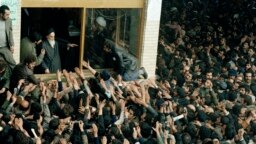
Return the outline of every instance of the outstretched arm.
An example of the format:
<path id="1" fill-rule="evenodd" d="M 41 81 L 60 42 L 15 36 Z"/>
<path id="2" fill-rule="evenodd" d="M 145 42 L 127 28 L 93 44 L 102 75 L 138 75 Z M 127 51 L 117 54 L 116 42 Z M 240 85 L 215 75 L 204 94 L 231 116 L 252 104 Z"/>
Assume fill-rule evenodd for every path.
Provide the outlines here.
<path id="1" fill-rule="evenodd" d="M 95 75 L 97 71 L 90 66 L 89 61 L 88 62 L 84 61 L 82 61 L 82 65 L 86 68 L 94 75 Z"/>

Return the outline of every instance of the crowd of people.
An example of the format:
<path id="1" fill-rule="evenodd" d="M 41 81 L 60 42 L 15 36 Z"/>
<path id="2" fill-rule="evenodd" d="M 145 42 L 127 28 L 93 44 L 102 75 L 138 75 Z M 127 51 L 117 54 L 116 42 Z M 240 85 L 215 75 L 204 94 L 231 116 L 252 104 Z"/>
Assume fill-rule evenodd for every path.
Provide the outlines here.
<path id="1" fill-rule="evenodd" d="M 65 70 L 61 71 L 57 68 L 51 69 L 46 66 L 45 73 L 52 72 L 56 73 L 56 80 L 42 81 L 34 76 L 33 71 L 34 67 L 43 60 L 41 56 L 47 53 L 43 50 L 37 57 L 34 52 L 25 56 L 22 63 L 14 66 L 6 59 L 1 50 L 7 51 L 11 53 L 13 44 L 2 40 L 7 38 L 0 34 L 0 52 L 4 58 L 0 60 L 0 131 L 1 143 L 12 144 L 16 143 L 23 144 L 34 143 L 38 144 L 59 143 L 88 144 L 92 143 L 101 144 L 113 143 L 136 144 L 176 144 L 218 144 L 235 143 L 239 144 L 256 143 L 256 109 L 255 105 L 256 83 L 256 78 L 254 74 L 256 70 L 256 13 L 255 8 L 256 4 L 249 0 L 243 1 L 187 1 L 163 0 L 162 17 L 161 22 L 156 77 L 148 79 L 145 69 L 137 69 L 136 78 L 141 74 L 141 79 L 135 79 L 134 76 L 129 76 L 124 70 L 120 61 L 115 61 L 114 74 L 104 70 L 98 72 L 86 61 L 82 62 L 83 68 L 87 69 L 95 76 L 87 79 L 82 69 L 75 68 L 74 73 Z M 110 55 L 109 60 L 121 59 L 110 44 L 105 44 L 103 50 Z M 6 14 L 0 7 L 1 22 L 0 29 L 7 28 L 2 26 Z M 51 41 L 54 33 L 50 29 L 48 36 Z M 36 33 L 33 41 L 38 41 Z M 49 47 L 53 44 L 49 41 Z"/>
<path id="2" fill-rule="evenodd" d="M 180 114 L 184 111 L 186 118 L 175 123 L 177 131 L 174 135 L 177 143 L 181 142 L 186 143 L 224 143 L 256 143 L 255 138 L 256 119 L 255 110 L 255 70 L 256 30 L 256 2 L 251 0 L 241 1 L 196 1 L 174 1 L 170 2 L 164 1 L 160 31 L 160 36 L 158 54 L 157 70 L 158 80 L 165 91 L 172 96 L 172 102 L 177 104 L 181 111 L 175 110 L 171 113 Z"/>

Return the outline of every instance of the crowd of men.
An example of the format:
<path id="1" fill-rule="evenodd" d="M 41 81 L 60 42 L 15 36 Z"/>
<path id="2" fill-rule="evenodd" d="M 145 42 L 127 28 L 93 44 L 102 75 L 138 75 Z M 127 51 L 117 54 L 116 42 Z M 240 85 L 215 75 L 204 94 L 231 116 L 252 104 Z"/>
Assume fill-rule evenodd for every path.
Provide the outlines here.
<path id="1" fill-rule="evenodd" d="M 248 0 L 244 1 L 195 1 L 173 1 L 169 3 L 165 1 L 167 5 L 163 5 L 163 12 L 161 22 L 157 68 L 157 73 L 160 84 L 164 85 L 165 91 L 172 96 L 172 102 L 174 102 L 183 109 L 185 108 L 187 118 L 182 121 L 177 122 L 176 126 L 182 139 L 183 143 L 200 143 L 197 141 L 202 141 L 202 143 L 255 143 L 255 128 L 256 124 L 255 105 L 255 76 L 256 25 L 256 5 L 255 1 Z M 175 134 L 176 143 L 179 137 Z"/>
<path id="2" fill-rule="evenodd" d="M 156 77 L 148 79 L 144 72 L 141 79 L 125 81 L 119 67 L 114 74 L 110 73 L 106 70 L 99 72 L 94 69 L 89 62 L 83 61 L 82 65 L 95 76 L 87 80 L 85 75 L 81 69 L 75 68 L 75 73 L 55 69 L 56 79 L 45 82 L 38 79 L 33 75 L 33 69 L 37 64 L 39 59 L 33 53 L 26 56 L 21 64 L 12 67 L 3 54 L 0 63 L 0 131 L 1 143 L 12 144 L 18 143 L 23 144 L 35 143 L 39 144 L 58 143 L 63 144 L 67 143 L 80 144 L 95 143 L 134 144 L 176 144 L 216 144 L 235 143 L 239 144 L 256 143 L 256 109 L 255 105 L 256 83 L 256 78 L 254 74 L 256 70 L 256 17 L 254 4 L 251 0 L 241 1 L 171 1 L 163 0 L 163 4 L 159 43 Z M 0 54 L 3 49 L 11 51 L 13 45 L 6 41 L 1 41 L 2 36 L 0 30 Z M 111 52 L 112 47 L 104 47 L 105 51 Z M 1 20 L 5 13 L 0 10 Z M 1 22 L 0 29 L 4 28 Z M 45 51 L 40 52 L 44 55 Z"/>

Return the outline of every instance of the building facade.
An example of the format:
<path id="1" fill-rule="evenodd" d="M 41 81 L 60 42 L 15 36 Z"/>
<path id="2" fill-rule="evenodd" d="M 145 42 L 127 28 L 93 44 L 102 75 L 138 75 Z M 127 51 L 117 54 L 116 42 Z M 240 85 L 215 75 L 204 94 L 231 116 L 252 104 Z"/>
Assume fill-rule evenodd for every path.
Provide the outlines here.
<path id="1" fill-rule="evenodd" d="M 11 17 L 13 20 L 13 28 L 15 47 L 14 57 L 17 63 L 20 61 L 20 40 L 30 32 L 33 27 L 41 28 L 41 30 L 44 30 L 44 26 L 52 22 L 52 19 L 46 19 L 55 14 L 54 20 L 59 21 L 67 18 L 67 24 L 69 31 L 68 30 L 69 37 L 72 37 L 79 46 L 79 50 L 76 56 L 80 66 L 82 61 L 86 55 L 88 48 L 87 43 L 91 42 L 86 39 L 89 32 L 88 27 L 89 28 L 98 15 L 106 19 L 109 31 L 113 32 L 108 36 L 117 44 L 121 45 L 121 47 L 128 48 L 131 53 L 138 59 L 138 64 L 144 67 L 148 72 L 149 76 L 155 76 L 157 52 L 160 19 L 162 0 L 71 0 L 0 0 L 0 4 L 5 4 L 9 6 L 11 10 Z M 63 9 L 60 16 L 56 13 Z M 66 17 L 62 15 L 62 12 L 67 13 Z M 48 14 L 50 10 L 52 13 Z"/>

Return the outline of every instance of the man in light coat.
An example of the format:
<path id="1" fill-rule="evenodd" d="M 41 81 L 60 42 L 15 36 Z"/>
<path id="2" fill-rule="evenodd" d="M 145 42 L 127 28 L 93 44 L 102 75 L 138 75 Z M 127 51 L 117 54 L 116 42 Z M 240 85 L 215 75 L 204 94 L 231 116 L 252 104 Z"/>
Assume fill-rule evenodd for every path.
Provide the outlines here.
<path id="1" fill-rule="evenodd" d="M 15 67 L 16 63 L 13 57 L 14 47 L 14 43 L 12 29 L 12 20 L 9 18 L 10 14 L 10 10 L 8 6 L 4 5 L 3 4 L 0 8 L 0 56 L 4 58 L 4 59 L 8 64 L 11 69 L 12 69 Z"/>

